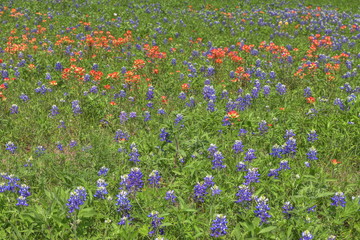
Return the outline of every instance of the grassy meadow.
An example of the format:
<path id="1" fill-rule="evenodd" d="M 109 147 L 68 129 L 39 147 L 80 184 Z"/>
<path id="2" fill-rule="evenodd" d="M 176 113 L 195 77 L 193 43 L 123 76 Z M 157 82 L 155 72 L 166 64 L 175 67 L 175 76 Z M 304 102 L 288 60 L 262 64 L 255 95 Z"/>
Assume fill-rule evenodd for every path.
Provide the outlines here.
<path id="1" fill-rule="evenodd" d="M 34 1 L 5 0 L 0 3 L 0 177 L 0 239 L 270 239 L 309 240 L 360 239 L 360 103 L 358 98 L 360 91 L 360 9 L 357 2 L 327 1 L 178 1 L 54 0 Z"/>

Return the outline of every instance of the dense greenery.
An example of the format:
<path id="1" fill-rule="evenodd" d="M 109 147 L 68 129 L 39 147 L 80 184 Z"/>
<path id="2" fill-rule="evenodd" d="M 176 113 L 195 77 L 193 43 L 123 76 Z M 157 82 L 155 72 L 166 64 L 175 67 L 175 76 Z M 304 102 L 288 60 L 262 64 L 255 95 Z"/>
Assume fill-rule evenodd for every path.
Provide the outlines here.
<path id="1" fill-rule="evenodd" d="M 219 237 L 225 239 L 359 239 L 360 225 L 360 146 L 359 69 L 360 65 L 360 10 L 355 0 L 344 5 L 339 1 L 326 6 L 326 1 L 197 1 L 193 3 L 182 1 L 88 1 L 68 0 L 22 1 L 14 0 L 0 3 L 1 26 L 0 61 L 1 68 L 0 91 L 0 205 L 0 239 L 207 239 Z"/>

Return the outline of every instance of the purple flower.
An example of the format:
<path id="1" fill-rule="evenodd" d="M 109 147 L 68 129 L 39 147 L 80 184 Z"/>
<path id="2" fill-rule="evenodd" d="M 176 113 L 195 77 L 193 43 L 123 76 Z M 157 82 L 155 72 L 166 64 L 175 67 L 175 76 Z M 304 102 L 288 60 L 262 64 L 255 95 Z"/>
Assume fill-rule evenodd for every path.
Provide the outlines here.
<path id="1" fill-rule="evenodd" d="M 345 197 L 343 192 L 336 192 L 334 196 L 330 199 L 334 201 L 330 204 L 333 206 L 338 206 L 345 207 L 346 203 L 345 198 L 347 197 Z"/>
<path id="2" fill-rule="evenodd" d="M 174 124 L 177 125 L 183 120 L 183 115 L 181 114 L 177 114 L 175 120 L 174 119 Z"/>
<path id="3" fill-rule="evenodd" d="M 316 160 L 318 159 L 317 154 L 317 150 L 313 147 L 312 147 L 308 150 L 310 151 L 306 154 L 308 159 L 311 160 Z"/>
<path id="4" fill-rule="evenodd" d="M 9 142 L 5 144 L 6 150 L 10 151 L 13 155 L 14 154 L 17 148 L 17 147 L 13 142 L 9 141 Z"/>
<path id="5" fill-rule="evenodd" d="M 280 83 L 279 82 L 276 86 L 276 91 L 277 91 L 279 95 L 284 95 L 286 92 L 286 86 Z"/>
<path id="6" fill-rule="evenodd" d="M 244 147 L 241 140 L 235 140 L 235 142 L 232 148 L 234 152 L 235 153 L 239 153 L 244 151 L 243 148 Z"/>
<path id="7" fill-rule="evenodd" d="M 157 211 L 153 211 L 147 216 L 151 218 L 152 218 L 151 225 L 149 228 L 151 230 L 148 234 L 150 235 L 148 236 L 153 236 L 157 234 L 162 235 L 164 235 L 164 229 L 165 228 L 161 227 L 162 223 L 161 221 L 165 218 L 163 217 L 159 217 Z"/>
<path id="8" fill-rule="evenodd" d="M 18 206 L 28 206 L 28 204 L 26 200 L 26 197 L 25 197 L 21 195 L 17 198 L 18 202 L 15 204 Z"/>
<path id="9" fill-rule="evenodd" d="M 138 152 L 138 150 L 135 143 L 132 143 L 130 146 L 131 153 L 130 151 L 129 155 L 130 157 L 129 161 L 131 161 L 135 163 L 141 162 L 140 161 L 139 156 L 141 155 Z"/>
<path id="10" fill-rule="evenodd" d="M 81 114 L 82 112 L 81 107 L 80 109 L 79 101 L 77 100 L 73 100 L 71 104 L 72 104 L 72 109 L 75 116 Z"/>
<path id="11" fill-rule="evenodd" d="M 279 173 L 279 169 L 270 169 L 269 173 L 268 174 L 269 177 L 273 177 L 272 176 L 276 179 L 278 179 Z"/>
<path id="12" fill-rule="evenodd" d="M 66 129 L 65 122 L 62 120 L 59 121 L 60 125 L 59 124 L 58 128 L 62 128 Z"/>
<path id="13" fill-rule="evenodd" d="M 19 112 L 19 107 L 15 104 L 13 104 L 10 108 L 10 114 L 18 114 Z"/>
<path id="14" fill-rule="evenodd" d="M 264 120 L 262 120 L 259 124 L 258 130 L 259 130 L 261 135 L 265 134 L 268 130 L 267 122 Z"/>
<path id="15" fill-rule="evenodd" d="M 120 142 L 120 141 L 129 140 L 130 136 L 127 132 L 123 132 L 122 130 L 118 129 L 115 134 L 115 138 L 114 136 L 115 141 Z"/>
<path id="16" fill-rule="evenodd" d="M 146 122 L 152 119 L 151 118 L 150 112 L 146 111 L 144 113 L 144 121 Z"/>
<path id="17" fill-rule="evenodd" d="M 248 172 L 246 176 L 244 176 L 245 180 L 246 180 L 244 184 L 245 185 L 249 185 L 251 183 L 260 182 L 259 179 L 260 174 L 258 173 L 258 169 L 256 168 L 251 168 L 247 170 L 249 171 Z"/>
<path id="18" fill-rule="evenodd" d="M 270 153 L 269 154 L 274 157 L 282 158 L 281 153 L 282 155 L 283 151 L 281 147 L 279 145 L 275 144 L 272 148 L 272 152 Z"/>
<path id="19" fill-rule="evenodd" d="M 203 202 L 206 200 L 204 199 L 208 193 L 207 190 L 207 186 L 204 184 L 197 183 L 194 187 L 194 193 L 193 197 L 195 202 Z"/>
<path id="20" fill-rule="evenodd" d="M 211 231 L 210 236 L 213 237 L 221 237 L 226 235 L 227 233 L 226 229 L 227 230 L 228 229 L 227 224 L 228 222 L 225 215 L 219 214 L 216 217 L 216 219 L 212 221 L 212 226 L 210 229 Z"/>
<path id="21" fill-rule="evenodd" d="M 98 176 L 106 176 L 109 170 L 109 168 L 107 168 L 104 166 L 102 167 L 101 167 L 98 173 Z"/>
<path id="22" fill-rule="evenodd" d="M 177 198 L 175 195 L 174 190 L 170 190 L 166 192 L 166 194 L 165 199 L 172 202 L 173 203 L 177 202 L 176 201 L 176 197 Z"/>
<path id="23" fill-rule="evenodd" d="M 310 87 L 306 87 L 304 90 L 304 97 L 307 98 L 312 96 L 312 92 Z"/>
<path id="24" fill-rule="evenodd" d="M 313 239 L 313 235 L 311 235 L 311 233 L 307 230 L 303 232 L 302 233 L 302 238 L 301 236 L 300 240 L 309 240 Z"/>
<path id="25" fill-rule="evenodd" d="M 121 187 L 118 189 L 123 189 L 123 185 L 129 192 L 134 193 L 135 193 L 142 190 L 144 184 L 142 179 L 143 175 L 140 169 L 138 168 L 132 168 L 129 174 L 121 176 L 121 180 L 122 180 L 120 183 Z"/>
<path id="26" fill-rule="evenodd" d="M 25 102 L 29 100 L 29 97 L 23 93 L 18 97 Z"/>
<path id="27" fill-rule="evenodd" d="M 235 196 L 239 198 L 234 202 L 237 203 L 242 203 L 244 205 L 248 204 L 245 202 L 251 202 L 252 200 L 252 193 L 249 187 L 245 185 L 241 185 L 238 187 L 238 191 Z"/>
<path id="28" fill-rule="evenodd" d="M 210 157 L 211 155 L 212 157 L 217 150 L 217 146 L 214 144 L 210 144 L 210 147 L 206 150 L 210 153 Z"/>
<path id="29" fill-rule="evenodd" d="M 285 218 L 288 219 L 291 217 L 291 213 L 288 213 L 294 209 L 294 208 L 290 202 L 285 202 L 282 208 L 284 210 L 281 212 L 285 214 Z"/>
<path id="30" fill-rule="evenodd" d="M 252 160 L 257 158 L 255 155 L 255 150 L 250 148 L 250 150 L 249 148 L 245 155 L 244 160 L 245 161 L 251 162 Z"/>
<path id="31" fill-rule="evenodd" d="M 290 170 L 291 168 L 290 169 L 289 164 L 287 160 L 282 160 L 280 163 L 279 171 L 280 170 Z"/>
<path id="32" fill-rule="evenodd" d="M 248 171 L 247 166 L 244 162 L 240 162 L 235 166 L 237 167 L 237 171 L 243 171 L 247 172 Z"/>
<path id="33" fill-rule="evenodd" d="M 314 142 L 319 139 L 317 138 L 318 136 L 315 130 L 311 130 L 309 134 L 308 132 L 308 136 L 307 140 L 310 142 Z"/>
<path id="34" fill-rule="evenodd" d="M 166 132 L 165 128 L 163 128 L 160 130 L 161 132 L 159 136 L 160 137 L 160 141 L 164 141 L 168 143 L 169 143 L 173 142 L 169 139 L 170 135 L 168 132 Z"/>
<path id="35" fill-rule="evenodd" d="M 207 106 L 207 111 L 212 112 L 216 111 L 215 106 L 215 104 L 213 100 L 209 100 Z"/>
<path id="36" fill-rule="evenodd" d="M 292 137 L 290 137 L 286 142 L 283 147 L 283 154 L 291 154 L 295 155 L 297 151 L 296 139 Z"/>
<path id="37" fill-rule="evenodd" d="M 217 185 L 215 185 L 211 187 L 212 195 L 212 196 L 217 195 L 221 195 L 219 194 L 223 191 L 222 190 L 221 191 Z"/>
<path id="38" fill-rule="evenodd" d="M 221 169 L 226 167 L 226 165 L 223 165 L 223 161 L 222 161 L 224 158 L 221 152 L 219 151 L 218 151 L 214 153 L 212 162 L 213 166 L 212 169 Z"/>
<path id="39" fill-rule="evenodd" d="M 65 205 L 67 205 L 69 209 L 69 213 L 75 212 L 74 211 L 75 209 L 79 209 L 80 206 L 83 205 L 86 199 L 87 195 L 86 191 L 84 187 L 77 187 L 74 191 L 70 193 L 70 198 L 68 199 L 68 203 Z"/>
<path id="40" fill-rule="evenodd" d="M 127 114 L 125 111 L 121 111 L 119 117 L 120 121 L 120 125 L 121 124 L 125 123 L 128 119 Z"/>
<path id="41" fill-rule="evenodd" d="M 69 144 L 70 148 L 72 148 L 76 146 L 77 146 L 77 142 L 75 140 L 71 140 Z"/>
<path id="42" fill-rule="evenodd" d="M 268 218 L 273 217 L 266 211 L 270 210 L 270 208 L 267 203 L 268 201 L 268 199 L 266 197 L 262 196 L 260 197 L 255 197 L 255 200 L 257 204 L 256 209 L 258 210 L 254 210 L 255 216 L 260 218 L 261 220 L 260 224 L 267 223 L 268 223 Z"/>
<path id="43" fill-rule="evenodd" d="M 105 195 L 109 193 L 108 192 L 106 188 L 108 185 L 105 181 L 104 179 L 98 179 L 97 182 L 97 189 L 95 195 L 94 193 L 94 197 L 98 198 L 105 199 Z"/>
<path id="44" fill-rule="evenodd" d="M 159 182 L 161 179 L 161 177 L 158 171 L 156 170 L 154 170 L 150 173 L 148 181 L 151 187 L 155 187 L 158 188 L 160 187 L 160 183 Z"/>
<path id="45" fill-rule="evenodd" d="M 154 87 L 150 86 L 148 89 L 147 93 L 146 94 L 146 100 L 150 100 L 154 98 Z"/>
<path id="46" fill-rule="evenodd" d="M 135 112 L 130 112 L 129 115 L 130 118 L 136 118 L 137 117 L 137 113 Z"/>
<path id="47" fill-rule="evenodd" d="M 213 186 L 215 183 L 214 184 L 213 179 L 214 177 L 210 175 L 207 175 L 209 176 L 204 177 L 204 186 L 206 186 L 206 188 Z"/>
<path id="48" fill-rule="evenodd" d="M 129 218 L 130 217 L 130 213 L 129 213 L 132 207 L 132 206 L 130 203 L 130 201 L 127 196 L 128 196 L 128 192 L 124 191 L 120 191 L 118 195 L 116 195 L 117 199 L 115 205 L 117 206 L 117 210 L 120 214 L 122 218 L 123 217 Z"/>
<path id="49" fill-rule="evenodd" d="M 157 113 L 161 115 L 162 115 L 166 114 L 165 110 L 161 108 L 157 110 L 159 111 Z"/>

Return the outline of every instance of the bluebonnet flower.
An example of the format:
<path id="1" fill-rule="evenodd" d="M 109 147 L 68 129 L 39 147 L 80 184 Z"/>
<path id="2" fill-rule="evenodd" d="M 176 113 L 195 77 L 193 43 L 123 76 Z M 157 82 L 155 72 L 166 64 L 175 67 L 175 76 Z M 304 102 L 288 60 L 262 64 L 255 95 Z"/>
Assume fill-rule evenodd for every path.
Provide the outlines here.
<path id="1" fill-rule="evenodd" d="M 291 217 L 291 213 L 288 213 L 294 209 L 294 208 L 290 202 L 285 202 L 282 208 L 284 210 L 281 212 L 285 214 L 285 218 L 288 219 Z"/>
<path id="2" fill-rule="evenodd" d="M 264 120 L 262 120 L 259 124 L 258 130 L 259 130 L 261 135 L 265 134 L 268 130 L 267 122 Z"/>
<path id="3" fill-rule="evenodd" d="M 140 162 L 139 156 L 141 155 L 138 152 L 138 151 L 137 147 L 135 143 L 132 143 L 130 146 L 130 150 L 131 150 L 129 154 L 130 158 L 129 161 L 136 163 Z"/>
<path id="4" fill-rule="evenodd" d="M 17 147 L 13 142 L 9 141 L 9 142 L 5 144 L 6 150 L 7 150 L 13 154 L 14 154 L 17 148 Z"/>
<path id="5" fill-rule="evenodd" d="M 263 85 L 263 93 L 266 98 L 270 93 L 270 86 L 269 85 L 265 85 L 264 87 Z"/>
<path id="6" fill-rule="evenodd" d="M 118 142 L 122 141 L 129 140 L 130 136 L 127 132 L 123 132 L 122 130 L 118 129 L 115 134 L 114 140 Z"/>
<path id="7" fill-rule="evenodd" d="M 128 217 L 124 216 L 125 217 L 122 217 L 118 223 L 118 225 L 126 225 L 127 220 L 128 222 Z M 106 220 L 105 221 L 106 223 Z"/>
<path id="8" fill-rule="evenodd" d="M 251 162 L 252 160 L 257 158 L 255 155 L 255 150 L 250 148 L 245 154 L 244 161 L 246 161 Z"/>
<path id="9" fill-rule="evenodd" d="M 240 129 L 238 135 L 239 136 L 245 136 L 246 135 L 248 131 L 245 129 Z"/>
<path id="10" fill-rule="evenodd" d="M 229 94 L 227 90 L 223 90 L 221 94 L 221 99 L 229 99 Z"/>
<path id="11" fill-rule="evenodd" d="M 5 179 L 8 181 L 6 186 L 4 183 L 1 187 L 0 185 L 0 192 L 9 191 L 15 192 L 17 187 L 18 189 L 19 187 L 18 181 L 20 180 L 20 179 L 11 174 L 9 175 L 5 173 L 1 173 L 0 175 Z"/>
<path id="12" fill-rule="evenodd" d="M 210 144 L 210 147 L 206 150 L 211 154 L 208 156 L 213 156 L 214 154 L 217 150 L 217 146 L 214 144 Z"/>
<path id="13" fill-rule="evenodd" d="M 70 148 L 72 148 L 76 146 L 77 146 L 77 142 L 75 140 L 71 140 L 69 144 Z"/>
<path id="14" fill-rule="evenodd" d="M 18 192 L 20 196 L 22 196 L 26 198 L 27 197 L 31 195 L 30 190 L 29 192 L 30 187 L 29 186 L 25 184 L 20 184 L 22 185 L 18 186 L 19 188 Z"/>
<path id="15" fill-rule="evenodd" d="M 127 190 L 128 190 L 131 192 L 137 192 L 142 190 L 144 184 L 142 179 L 143 175 L 140 169 L 138 168 L 132 168 L 130 172 L 127 176 L 128 176 L 126 186 Z"/>
<path id="16" fill-rule="evenodd" d="M 15 204 L 18 206 L 28 206 L 28 204 L 26 200 L 27 200 L 26 197 L 25 197 L 21 195 L 17 198 L 18 202 Z"/>
<path id="17" fill-rule="evenodd" d="M 132 207 L 131 203 L 130 205 L 130 201 L 128 198 L 128 192 L 124 191 L 120 191 L 118 195 L 116 195 L 117 199 L 115 204 L 117 207 L 117 211 L 120 212 L 121 217 L 125 217 L 129 218 L 130 216 L 130 211 Z"/>
<path id="18" fill-rule="evenodd" d="M 30 98 L 26 95 L 23 93 L 18 97 L 25 102 L 29 100 Z"/>
<path id="19" fill-rule="evenodd" d="M 207 106 L 207 111 L 212 112 L 216 111 L 215 106 L 215 104 L 213 100 L 209 100 Z"/>
<path id="20" fill-rule="evenodd" d="M 282 160 L 280 163 L 279 171 L 280 170 L 290 170 L 291 169 L 287 160 Z"/>
<path id="21" fill-rule="evenodd" d="M 313 212 L 315 212 L 315 208 L 318 206 L 316 205 L 313 206 L 307 209 L 307 211 L 308 213 Z"/>
<path id="22" fill-rule="evenodd" d="M 125 111 L 121 111 L 119 116 L 120 122 L 121 124 L 125 123 L 128 119 L 127 114 Z"/>
<path id="23" fill-rule="evenodd" d="M 90 93 L 94 93 L 94 94 L 98 93 L 98 89 L 97 86 L 92 86 L 89 90 Z"/>
<path id="24" fill-rule="evenodd" d="M 336 98 L 334 101 L 334 105 L 340 106 L 339 107 L 340 109 L 344 111 L 345 110 L 345 106 L 341 99 L 340 98 Z"/>
<path id="25" fill-rule="evenodd" d="M 65 122 L 62 120 L 59 121 L 60 125 L 59 124 L 58 128 L 62 128 L 66 129 Z"/>
<path id="26" fill-rule="evenodd" d="M 279 82 L 276 86 L 276 90 L 279 94 L 280 95 L 284 95 L 286 92 L 286 86 L 280 83 Z"/>
<path id="27" fill-rule="evenodd" d="M 158 171 L 156 170 L 154 170 L 150 173 L 148 181 L 150 185 L 150 186 L 158 188 L 160 187 L 160 183 L 159 182 L 161 179 L 161 177 Z"/>
<path id="28" fill-rule="evenodd" d="M 149 108 L 153 108 L 153 102 L 149 101 L 146 106 Z"/>
<path id="29" fill-rule="evenodd" d="M 247 172 L 248 171 L 247 166 L 245 163 L 241 162 L 240 162 L 235 166 L 237 167 L 237 171 L 242 171 Z"/>
<path id="30" fill-rule="evenodd" d="M 47 72 L 45 75 L 45 79 L 47 80 L 51 80 L 52 79 L 51 74 Z"/>
<path id="31" fill-rule="evenodd" d="M 194 193 L 193 197 L 195 202 L 203 202 L 206 200 L 204 199 L 208 193 L 207 190 L 207 186 L 205 184 L 197 183 L 194 187 Z"/>
<path id="32" fill-rule="evenodd" d="M 130 112 L 129 115 L 130 118 L 136 118 L 137 117 L 137 113 L 135 112 Z"/>
<path id="33" fill-rule="evenodd" d="M 216 185 L 215 185 L 211 187 L 212 195 L 212 196 L 217 195 L 219 195 L 222 191 L 223 190 L 219 189 L 220 188 Z"/>
<path id="34" fill-rule="evenodd" d="M 336 236 L 335 235 L 331 235 L 326 239 L 329 240 L 336 240 Z"/>
<path id="35" fill-rule="evenodd" d="M 189 100 L 190 101 L 186 103 L 186 106 L 191 107 L 195 107 L 195 102 L 194 97 L 190 97 Z"/>
<path id="36" fill-rule="evenodd" d="M 38 146 L 37 148 L 36 146 L 35 152 L 37 156 L 39 156 L 45 154 L 45 152 L 46 148 L 42 146 Z"/>
<path id="37" fill-rule="evenodd" d="M 83 187 L 77 187 L 74 191 L 70 193 L 70 199 L 69 197 L 68 202 L 66 205 L 68 206 L 69 210 L 68 212 L 70 213 L 74 212 L 75 209 L 79 209 L 80 206 L 83 205 L 86 200 L 87 196 L 86 189 Z"/>
<path id="38" fill-rule="evenodd" d="M 64 69 L 61 63 L 60 62 L 56 62 L 55 66 L 55 70 L 57 71 L 61 71 L 60 72 Z"/>
<path id="39" fill-rule="evenodd" d="M 186 93 L 184 92 L 180 92 L 179 97 L 181 100 L 185 100 L 186 98 Z"/>
<path id="40" fill-rule="evenodd" d="M 19 112 L 19 108 L 16 104 L 12 104 L 12 106 L 10 108 L 10 114 L 18 114 Z"/>
<path id="41" fill-rule="evenodd" d="M 318 136 L 315 130 L 311 130 L 309 134 L 308 132 L 308 136 L 307 140 L 310 142 L 313 142 L 319 139 L 317 138 Z"/>
<path id="42" fill-rule="evenodd" d="M 81 107 L 80 109 L 79 101 L 77 100 L 73 100 L 71 104 L 72 104 L 72 109 L 75 116 L 81 114 L 82 112 Z"/>
<path id="43" fill-rule="evenodd" d="M 300 240 L 309 240 L 313 239 L 313 235 L 311 235 L 311 233 L 307 230 L 303 232 L 302 233 L 302 238 L 301 236 Z"/>
<path id="44" fill-rule="evenodd" d="M 166 132 L 165 128 L 163 128 L 160 130 L 161 132 L 159 136 L 160 137 L 160 141 L 164 141 L 168 143 L 169 143 L 173 142 L 169 139 L 170 135 L 168 132 Z"/>
<path id="45" fill-rule="evenodd" d="M 203 96 L 205 100 L 211 100 L 215 101 L 216 99 L 216 95 L 215 95 L 216 93 L 214 87 L 210 85 L 205 85 L 203 89 Z"/>
<path id="46" fill-rule="evenodd" d="M 279 169 L 270 169 L 269 173 L 268 174 L 269 177 L 273 177 L 272 176 L 276 179 L 278 179 L 279 173 Z"/>
<path id="47" fill-rule="evenodd" d="M 106 188 L 108 185 L 105 181 L 104 179 L 98 179 L 97 182 L 97 189 L 95 195 L 94 193 L 94 197 L 98 198 L 105 199 L 105 195 L 109 193 L 108 192 Z"/>
<path id="48" fill-rule="evenodd" d="M 310 118 L 314 118 L 318 112 L 315 108 L 313 108 L 309 109 L 309 111 L 305 114 Z"/>
<path id="49" fill-rule="evenodd" d="M 307 162 L 304 162 L 304 163 L 306 167 L 310 167 L 311 166 L 309 162 L 305 161 Z"/>
<path id="50" fill-rule="evenodd" d="M 275 144 L 272 148 L 272 152 L 270 153 L 269 154 L 274 157 L 282 158 L 281 153 L 282 155 L 283 151 L 281 147 L 279 145 Z"/>
<path id="51" fill-rule="evenodd" d="M 166 192 L 166 194 L 165 199 L 172 202 L 173 203 L 177 202 L 176 201 L 176 197 L 177 198 L 175 195 L 174 190 L 170 190 Z"/>
<path id="52" fill-rule="evenodd" d="M 292 137 L 290 137 L 283 146 L 283 154 L 291 154 L 295 155 L 297 151 L 296 139 Z"/>
<path id="53" fill-rule="evenodd" d="M 174 119 L 174 124 L 177 125 L 183 120 L 183 115 L 181 114 L 177 114 L 175 120 Z"/>
<path id="54" fill-rule="evenodd" d="M 146 122 L 152 119 L 151 118 L 150 112 L 146 111 L 144 113 L 144 121 Z"/>
<path id="55" fill-rule="evenodd" d="M 106 176 L 109 170 L 109 168 L 106 168 L 104 165 L 103 168 L 102 166 L 98 172 L 98 176 Z"/>
<path id="56" fill-rule="evenodd" d="M 151 85 L 148 89 L 147 93 L 146 94 L 146 100 L 150 100 L 154 98 L 154 87 L 152 86 Z"/>
<path id="57" fill-rule="evenodd" d="M 258 210 L 254 210 L 255 216 L 260 218 L 261 220 L 260 224 L 267 223 L 268 223 L 268 218 L 269 218 L 273 217 L 267 212 L 268 210 L 269 212 L 270 208 L 267 203 L 268 201 L 268 199 L 266 197 L 262 196 L 260 197 L 255 197 L 255 200 L 257 204 L 256 209 Z"/>
<path id="58" fill-rule="evenodd" d="M 317 154 L 317 150 L 313 147 L 312 147 L 308 150 L 310 151 L 306 154 L 308 159 L 311 160 L 316 160 L 318 159 Z"/>
<path id="59" fill-rule="evenodd" d="M 345 207 L 346 203 L 345 198 L 346 198 L 343 192 L 336 192 L 334 196 L 330 199 L 334 202 L 331 203 L 332 206 L 338 206 Z"/>
<path id="60" fill-rule="evenodd" d="M 207 72 L 206 76 L 211 76 L 215 74 L 215 68 L 211 66 L 210 65 L 207 69 Z"/>
<path id="61" fill-rule="evenodd" d="M 232 148 L 234 152 L 235 153 L 239 153 L 244 151 L 243 148 L 244 147 L 241 140 L 235 140 L 235 142 Z"/>
<path id="62" fill-rule="evenodd" d="M 59 114 L 59 108 L 55 105 L 53 105 L 50 111 L 50 115 L 53 116 L 55 116 Z"/>
<path id="63" fill-rule="evenodd" d="M 210 229 L 211 231 L 210 236 L 213 237 L 221 237 L 226 235 L 227 233 L 226 229 L 227 230 L 228 229 L 227 224 L 228 222 L 225 215 L 219 214 L 217 214 L 216 219 L 212 221 L 212 226 Z"/>
<path id="64" fill-rule="evenodd" d="M 64 151 L 63 146 L 60 142 L 58 142 L 57 141 L 56 146 L 59 151 Z"/>
<path id="65" fill-rule="evenodd" d="M 247 205 L 249 201 L 250 203 L 252 200 L 252 192 L 248 186 L 244 185 L 240 185 L 238 188 L 238 191 L 235 196 L 239 198 L 234 202 L 236 203 L 240 203 L 244 205 Z"/>
<path id="66" fill-rule="evenodd" d="M 223 165 L 223 161 L 222 161 L 224 158 L 221 152 L 219 151 L 218 151 L 214 153 L 212 162 L 213 166 L 212 169 L 221 169 L 226 167 L 226 165 Z"/>
<path id="67" fill-rule="evenodd" d="M 245 185 L 249 185 L 251 183 L 260 182 L 259 179 L 260 174 L 258 173 L 258 169 L 256 168 L 251 168 L 247 170 L 249 171 L 248 172 L 246 176 L 244 176 L 245 180 L 246 180 L 244 184 Z"/>
<path id="68" fill-rule="evenodd" d="M 37 93 L 43 94 L 43 95 L 48 92 L 52 92 L 52 89 L 51 88 L 47 88 L 44 84 L 42 85 L 41 86 L 41 87 L 36 88 L 35 91 Z"/>
<path id="69" fill-rule="evenodd" d="M 290 130 L 286 130 L 286 132 L 284 136 L 284 139 L 288 140 L 290 137 L 294 137 L 297 135 L 293 132 L 295 131 L 291 129 Z"/>
<path id="70" fill-rule="evenodd" d="M 214 184 L 213 179 L 214 177 L 210 175 L 206 175 L 208 176 L 204 177 L 204 186 L 206 186 L 206 188 L 213 186 L 215 183 Z"/>
<path id="71" fill-rule="evenodd" d="M 312 96 L 312 92 L 310 87 L 306 87 L 304 90 L 304 97 L 306 97 L 307 98 Z"/>
<path id="72" fill-rule="evenodd" d="M 158 112 L 157 113 L 161 115 L 162 115 L 166 114 L 165 110 L 162 108 L 158 109 Z"/>
<path id="73" fill-rule="evenodd" d="M 174 57 L 171 61 L 171 64 L 174 66 L 176 66 L 177 62 L 175 58 Z"/>
<path id="74" fill-rule="evenodd" d="M 224 126 L 231 126 L 232 125 L 230 121 L 230 119 L 228 115 L 226 115 L 223 117 L 222 124 Z"/>
<path id="75" fill-rule="evenodd" d="M 159 217 L 157 211 L 153 211 L 147 216 L 151 218 L 152 218 L 151 225 L 149 228 L 151 230 L 148 234 L 150 235 L 148 236 L 153 236 L 157 234 L 158 233 L 160 235 L 164 235 L 164 229 L 165 228 L 161 227 L 162 223 L 161 221 L 165 218 L 163 217 Z"/>

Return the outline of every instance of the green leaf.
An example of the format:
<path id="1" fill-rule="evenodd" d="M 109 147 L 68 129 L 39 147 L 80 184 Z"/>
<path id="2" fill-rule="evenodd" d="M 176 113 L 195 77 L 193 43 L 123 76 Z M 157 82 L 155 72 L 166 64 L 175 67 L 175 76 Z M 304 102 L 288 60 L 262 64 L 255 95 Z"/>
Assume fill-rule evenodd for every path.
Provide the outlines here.
<path id="1" fill-rule="evenodd" d="M 278 227 L 275 226 L 271 226 L 267 227 L 263 229 L 258 233 L 261 234 L 273 231 L 274 230 Z"/>
<path id="2" fill-rule="evenodd" d="M 80 219 L 82 216 L 83 218 L 87 218 L 94 217 L 96 214 L 97 216 L 97 213 L 93 208 L 89 207 L 90 208 L 85 208 L 80 210 L 78 215 Z"/>

